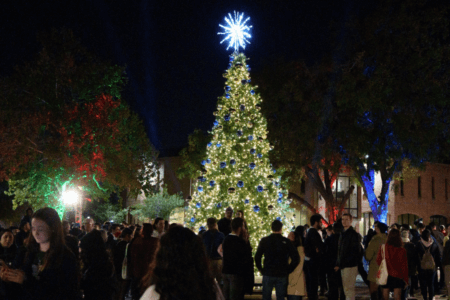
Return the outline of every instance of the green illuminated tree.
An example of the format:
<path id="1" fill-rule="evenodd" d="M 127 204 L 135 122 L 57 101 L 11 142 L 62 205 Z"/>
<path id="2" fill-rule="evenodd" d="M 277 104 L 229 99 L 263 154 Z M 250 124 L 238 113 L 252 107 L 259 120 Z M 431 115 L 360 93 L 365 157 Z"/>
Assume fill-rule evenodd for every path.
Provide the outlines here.
<path id="1" fill-rule="evenodd" d="M 133 113 L 125 102 L 120 100 L 120 93 L 126 81 L 124 68 L 104 62 L 87 52 L 69 30 L 53 31 L 39 35 L 42 48 L 34 61 L 18 67 L 11 76 L 0 80 L 0 99 L 2 106 L 0 113 L 0 130 L 2 134 L 0 141 L 0 180 L 10 180 L 10 193 L 15 195 L 15 205 L 27 202 L 38 208 L 49 205 L 58 209 L 62 213 L 61 193 L 65 189 L 78 189 L 84 195 L 93 199 L 108 199 L 110 193 L 128 189 L 130 196 L 136 196 L 142 191 L 146 194 L 152 194 L 155 189 L 154 178 L 158 177 L 155 170 L 157 153 L 150 143 L 141 120 Z"/>

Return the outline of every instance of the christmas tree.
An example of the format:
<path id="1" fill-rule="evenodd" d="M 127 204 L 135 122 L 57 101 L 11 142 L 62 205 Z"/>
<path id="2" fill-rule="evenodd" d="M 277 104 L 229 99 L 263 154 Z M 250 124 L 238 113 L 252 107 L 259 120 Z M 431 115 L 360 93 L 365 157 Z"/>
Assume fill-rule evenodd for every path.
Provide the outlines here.
<path id="1" fill-rule="evenodd" d="M 212 217 L 220 219 L 223 215 L 226 208 L 230 206 L 236 211 L 242 210 L 249 229 L 250 241 L 254 249 L 262 237 L 270 234 L 272 221 L 278 219 L 285 223 L 284 229 L 289 230 L 285 214 L 289 209 L 289 204 L 285 197 L 286 192 L 281 189 L 278 175 L 271 165 L 268 156 L 271 147 L 267 138 L 267 123 L 260 111 L 262 99 L 256 91 L 257 86 L 252 86 L 249 73 L 250 67 L 246 64 L 247 59 L 244 54 L 235 51 L 230 57 L 230 64 L 224 75 L 226 79 L 224 96 L 219 97 L 217 109 L 214 113 L 216 119 L 211 133 L 212 139 L 207 146 L 207 159 L 201 162 L 204 168 L 200 173 L 187 212 L 187 225 L 196 228 L 206 225 L 206 219 Z"/>

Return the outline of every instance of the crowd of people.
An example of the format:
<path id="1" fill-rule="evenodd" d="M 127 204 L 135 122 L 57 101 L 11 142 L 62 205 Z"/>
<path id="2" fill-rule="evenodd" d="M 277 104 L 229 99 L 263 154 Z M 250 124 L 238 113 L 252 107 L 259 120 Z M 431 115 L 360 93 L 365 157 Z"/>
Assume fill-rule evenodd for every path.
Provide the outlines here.
<path id="1" fill-rule="evenodd" d="M 271 234 L 261 239 L 256 249 L 252 249 L 243 211 L 237 211 L 233 219 L 233 209 L 228 207 L 222 219 L 208 218 L 207 229 L 197 233 L 176 223 L 170 224 L 162 218 L 156 218 L 152 224 L 135 225 L 104 223 L 96 223 L 90 218 L 85 219 L 82 228 L 61 220 L 53 208 L 42 208 L 35 212 L 29 209 L 18 227 L 0 229 L 1 242 L 0 261 L 0 299 L 11 300 L 19 299 L 106 300 L 142 299 L 146 300 L 193 299 L 240 300 L 255 290 L 255 267 L 262 276 L 262 299 L 270 300 L 274 289 L 278 300 L 300 300 L 305 296 L 313 300 L 322 295 L 331 300 L 354 299 L 356 278 L 359 273 L 369 288 L 372 300 L 388 299 L 390 294 L 397 300 L 413 297 L 419 289 L 424 299 L 430 300 L 444 288 L 450 291 L 450 246 L 447 228 L 418 223 L 415 229 L 407 225 L 394 224 L 390 227 L 380 222 L 375 222 L 374 227 L 363 237 L 352 227 L 353 217 L 344 213 L 339 221 L 324 228 L 325 222 L 320 214 L 311 215 L 310 224 L 293 228 L 287 237 L 283 237 L 283 223 L 277 219 L 271 223 Z M 387 278 L 381 279 L 384 272 Z"/>

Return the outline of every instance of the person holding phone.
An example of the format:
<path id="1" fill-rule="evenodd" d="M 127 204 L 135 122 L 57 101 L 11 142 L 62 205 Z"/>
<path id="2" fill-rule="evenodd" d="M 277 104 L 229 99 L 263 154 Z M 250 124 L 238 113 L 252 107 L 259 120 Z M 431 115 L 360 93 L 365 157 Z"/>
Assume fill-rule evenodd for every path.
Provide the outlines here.
<path id="1" fill-rule="evenodd" d="M 74 254 L 65 246 L 63 231 L 61 221 L 57 212 L 51 208 L 42 208 L 32 215 L 31 230 L 32 234 L 27 247 L 27 251 L 24 264 L 22 270 L 3 267 L 0 275 L 1 281 L 16 283 L 21 287 L 14 290 L 14 295 L 18 296 L 18 299 L 43 300 L 51 299 L 54 300 L 77 300 L 81 299 L 78 285 L 79 266 Z"/>

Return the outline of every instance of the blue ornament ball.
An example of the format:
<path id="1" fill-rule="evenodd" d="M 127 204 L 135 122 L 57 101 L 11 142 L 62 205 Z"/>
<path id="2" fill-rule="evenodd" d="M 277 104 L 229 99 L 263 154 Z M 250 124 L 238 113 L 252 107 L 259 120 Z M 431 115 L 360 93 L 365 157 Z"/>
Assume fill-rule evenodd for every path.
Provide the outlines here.
<path id="1" fill-rule="evenodd" d="M 237 186 L 240 188 L 244 187 L 244 182 L 242 181 L 238 181 Z"/>
<path id="2" fill-rule="evenodd" d="M 247 204 L 249 204 L 249 200 L 247 199 L 245 199 L 244 203 Z"/>
<path id="3" fill-rule="evenodd" d="M 225 168 L 226 167 L 226 163 L 225 162 L 221 162 L 220 164 L 220 168 Z"/>
<path id="4" fill-rule="evenodd" d="M 228 114 L 224 116 L 224 120 L 226 121 L 230 121 L 231 116 L 229 115 L 231 114 Z"/>
<path id="5" fill-rule="evenodd" d="M 211 163 L 211 159 L 208 158 L 206 161 L 207 164 Z"/>
<path id="6" fill-rule="evenodd" d="M 281 199 L 283 197 L 283 193 L 279 192 L 278 195 Z"/>
<path id="7" fill-rule="evenodd" d="M 199 192 L 203 192 L 203 187 L 202 186 L 198 186 L 198 190 Z"/>
<path id="8" fill-rule="evenodd" d="M 230 91 L 231 89 L 231 87 L 230 86 L 226 86 L 226 91 Z"/>
<path id="9" fill-rule="evenodd" d="M 213 125 L 216 126 L 220 125 L 219 124 L 219 122 L 218 121 L 214 121 Z"/>
<path id="10" fill-rule="evenodd" d="M 250 91 L 251 95 L 254 95 L 256 93 L 254 92 L 256 91 L 252 90 Z"/>
<path id="11" fill-rule="evenodd" d="M 242 79 L 242 83 L 244 86 L 247 82 L 248 81 L 244 79 L 243 81 Z"/>
<path id="12" fill-rule="evenodd" d="M 274 185 L 278 187 L 279 186 L 279 182 L 276 182 L 275 180 Z"/>
<path id="13" fill-rule="evenodd" d="M 216 145 L 217 148 L 221 147 L 221 145 L 222 144 L 218 143 Z"/>
<path id="14" fill-rule="evenodd" d="M 281 221 L 281 217 L 277 217 L 276 220 Z"/>
<path id="15" fill-rule="evenodd" d="M 248 140 L 251 141 L 253 140 L 253 136 L 249 135 L 251 136 L 248 136 Z"/>
<path id="16" fill-rule="evenodd" d="M 255 149 L 251 149 L 250 152 L 251 154 L 255 154 L 256 152 L 256 150 Z"/>
<path id="17" fill-rule="evenodd" d="M 212 143 L 210 142 L 206 145 L 209 147 L 213 146 L 212 145 Z"/>
<path id="18" fill-rule="evenodd" d="M 239 131 L 238 129 L 237 134 L 239 137 L 243 135 L 243 133 L 240 129 Z"/>
<path id="19" fill-rule="evenodd" d="M 192 222 L 195 222 L 196 218 L 195 220 L 195 217 L 193 217 L 189 220 Z"/>
<path id="20" fill-rule="evenodd" d="M 230 57 L 229 61 L 232 62 L 233 62 L 234 58 L 234 56 L 230 56 Z"/>
<path id="21" fill-rule="evenodd" d="M 249 168 L 252 169 L 254 169 L 256 166 L 257 165 L 253 162 L 249 164 Z"/>
<path id="22" fill-rule="evenodd" d="M 263 187 L 259 185 L 257 188 L 258 193 L 259 192 L 261 192 L 265 189 Z"/>
<path id="23" fill-rule="evenodd" d="M 213 187 L 215 186 L 215 181 L 213 180 L 212 179 L 209 183 L 210 186 Z"/>
<path id="24" fill-rule="evenodd" d="M 199 179 L 198 180 L 201 182 L 205 182 L 206 180 L 206 178 L 202 176 L 197 178 Z"/>
<path id="25" fill-rule="evenodd" d="M 230 98 L 230 94 L 227 93 L 225 96 L 228 100 Z"/>
<path id="26" fill-rule="evenodd" d="M 200 208 L 201 207 L 201 203 L 199 202 L 197 202 L 196 205 L 197 208 Z"/>
<path id="27" fill-rule="evenodd" d="M 257 205 L 256 204 L 253 208 L 254 212 L 256 212 L 256 213 L 260 211 L 260 207 Z"/>
<path id="28" fill-rule="evenodd" d="M 273 173 L 276 173 L 276 171 L 277 170 L 273 169 Z"/>
<path id="29" fill-rule="evenodd" d="M 262 158 L 263 155 L 260 153 L 256 156 L 259 158 Z"/>
<path id="30" fill-rule="evenodd" d="M 237 162 L 233 159 L 231 160 L 230 161 L 230 165 L 235 165 L 236 163 Z"/>
<path id="31" fill-rule="evenodd" d="M 205 227 L 203 226 L 202 225 L 199 229 L 199 231 L 201 231 L 205 230 Z"/>
<path id="32" fill-rule="evenodd" d="M 204 165 L 206 164 L 206 160 L 202 160 L 201 164 Z"/>
<path id="33" fill-rule="evenodd" d="M 217 208 L 221 208 L 222 206 L 221 202 L 220 204 L 219 202 L 217 205 Z"/>
<path id="34" fill-rule="evenodd" d="M 280 198 L 276 201 L 280 204 L 282 203 L 282 198 Z"/>
<path id="35" fill-rule="evenodd" d="M 251 81 L 252 80 L 248 79 L 247 82 L 250 83 Z"/>

